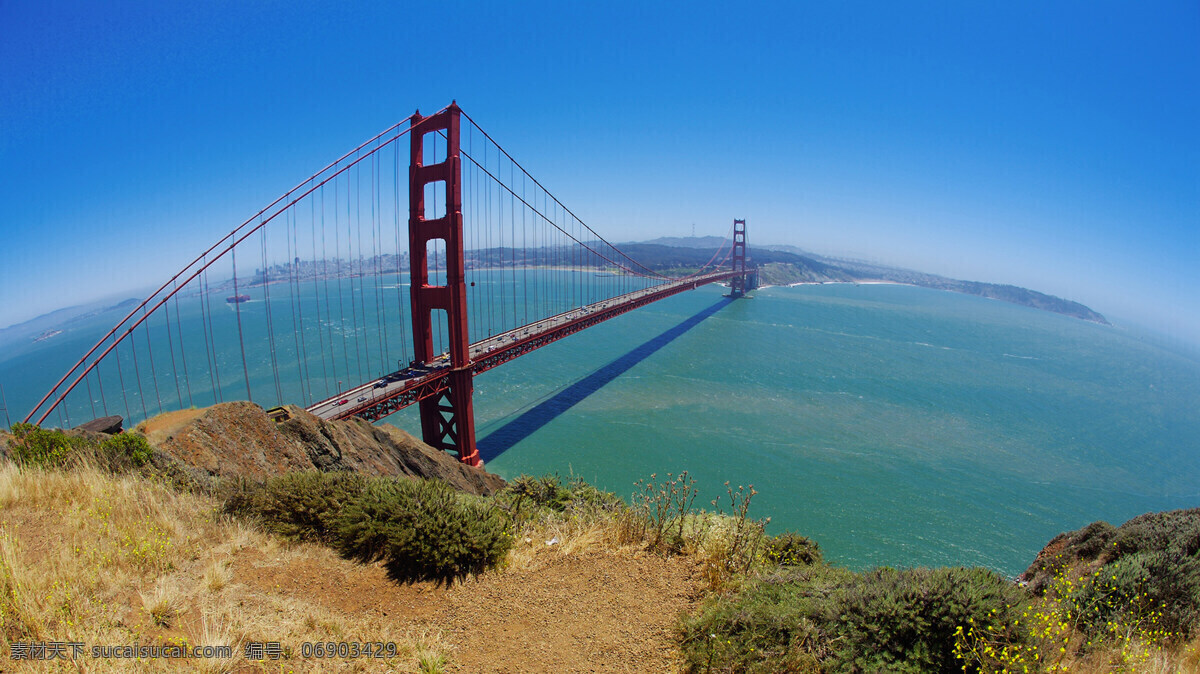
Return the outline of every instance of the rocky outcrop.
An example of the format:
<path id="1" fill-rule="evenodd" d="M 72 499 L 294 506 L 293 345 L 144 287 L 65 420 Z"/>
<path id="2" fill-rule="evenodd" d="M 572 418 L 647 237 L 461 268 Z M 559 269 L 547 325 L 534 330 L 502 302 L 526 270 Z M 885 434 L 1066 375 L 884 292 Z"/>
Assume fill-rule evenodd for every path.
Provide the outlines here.
<path id="1" fill-rule="evenodd" d="M 76 427 L 74 430 L 83 431 L 113 435 L 122 432 L 123 419 L 121 416 L 114 415 L 97 418 Z"/>
<path id="2" fill-rule="evenodd" d="M 1019 581 L 1029 586 L 1032 591 L 1041 593 L 1054 582 L 1055 577 L 1061 575 L 1066 569 L 1086 567 L 1091 570 L 1101 567 L 1111 556 L 1108 544 L 1116 530 L 1110 523 L 1098 521 L 1078 530 L 1059 534 L 1050 541 L 1038 554 L 1034 561 L 1023 574 L 1018 577 Z"/>
<path id="3" fill-rule="evenodd" d="M 483 470 L 466 466 L 447 453 L 432 448 L 402 430 L 386 424 L 376 426 L 362 420 L 324 421 L 298 407 L 286 406 L 286 420 L 276 422 L 260 407 L 250 402 L 229 402 L 198 410 L 187 410 L 161 415 L 140 424 L 138 428 L 156 449 L 180 462 L 212 476 L 262 478 L 286 472 L 317 469 L 323 471 L 348 470 L 374 475 L 407 476 L 442 479 L 462 491 L 478 494 L 490 494 L 504 486 L 502 479 Z"/>
<path id="4" fill-rule="evenodd" d="M 1141 554 L 1164 554 L 1177 559 L 1182 564 L 1198 565 L 1193 571 L 1200 573 L 1200 508 L 1142 514 L 1117 527 L 1102 521 L 1094 522 L 1078 530 L 1059 534 L 1045 546 L 1031 565 L 1019 578 L 1035 591 L 1042 591 L 1051 584 L 1056 576 L 1069 569 L 1086 574 L 1126 557 Z M 1200 605 L 1200 575 L 1196 577 L 1195 601 Z"/>

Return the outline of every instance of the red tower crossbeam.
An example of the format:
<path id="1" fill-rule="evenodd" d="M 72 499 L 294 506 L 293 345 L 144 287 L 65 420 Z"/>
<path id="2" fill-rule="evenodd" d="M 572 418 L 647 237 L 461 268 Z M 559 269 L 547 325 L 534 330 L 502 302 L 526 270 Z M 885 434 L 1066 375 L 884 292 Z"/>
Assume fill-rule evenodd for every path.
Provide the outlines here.
<path id="1" fill-rule="evenodd" d="M 423 440 L 432 447 L 455 452 L 461 461 L 473 466 L 480 464 L 475 438 L 472 403 L 473 375 L 471 368 L 465 277 L 460 144 L 460 108 L 453 102 L 447 109 L 428 118 L 416 113 L 411 117 L 410 212 L 409 226 L 412 320 L 416 362 L 432 363 L 435 357 L 432 338 L 433 310 L 446 311 L 449 341 L 450 368 L 447 387 L 419 402 Z M 445 241 L 446 259 L 446 277 L 444 286 L 430 285 L 427 248 L 429 240 Z M 439 163 L 424 166 L 424 139 L 427 134 L 440 131 L 447 140 L 446 159 Z M 436 182 L 444 182 L 445 210 L 441 218 L 426 219 L 425 187 Z"/>

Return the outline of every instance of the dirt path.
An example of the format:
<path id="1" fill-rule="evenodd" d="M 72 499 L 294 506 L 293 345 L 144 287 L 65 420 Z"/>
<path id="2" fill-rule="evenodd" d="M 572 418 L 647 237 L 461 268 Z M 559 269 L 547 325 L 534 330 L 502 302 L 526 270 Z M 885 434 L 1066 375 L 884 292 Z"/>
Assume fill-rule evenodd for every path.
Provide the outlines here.
<path id="1" fill-rule="evenodd" d="M 447 594 L 443 614 L 434 621 L 451 632 L 450 639 L 458 648 L 454 672 L 593 672 L 670 671 L 676 668 L 672 635 L 678 614 L 692 608 L 693 586 L 691 568 L 682 562 L 647 556 L 632 557 L 592 552 L 579 558 L 562 557 L 536 571 L 490 575 Z"/>
<path id="2" fill-rule="evenodd" d="M 557 556 L 543 560 L 535 569 L 489 574 L 446 589 L 426 583 L 400 585 L 388 580 L 379 566 L 360 566 L 333 557 L 317 560 L 309 556 L 271 560 L 249 549 L 240 554 L 233 567 L 235 583 L 244 583 L 256 592 L 272 592 L 302 598 L 351 615 L 371 615 L 405 629 L 436 631 L 449 652 L 448 672 L 669 672 L 679 665 L 672 634 L 679 614 L 693 609 L 698 590 L 691 562 L 634 553 L 589 552 L 578 556 Z"/>

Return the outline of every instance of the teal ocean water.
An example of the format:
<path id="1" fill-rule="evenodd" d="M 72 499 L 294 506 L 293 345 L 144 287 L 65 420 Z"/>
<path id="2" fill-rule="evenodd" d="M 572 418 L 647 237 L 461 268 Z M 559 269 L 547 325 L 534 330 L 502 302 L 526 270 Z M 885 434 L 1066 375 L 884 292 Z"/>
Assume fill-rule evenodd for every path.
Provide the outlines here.
<path id="1" fill-rule="evenodd" d="M 650 306 L 525 357 L 521 367 L 495 370 L 477 379 L 478 436 L 485 455 L 497 445 L 510 446 L 487 465 L 505 477 L 525 473 L 572 473 L 626 495 L 638 478 L 686 470 L 699 480 L 702 504 L 723 494 L 723 482 L 756 487 L 752 515 L 771 518 L 771 531 L 794 530 L 816 538 L 833 560 L 852 567 L 981 564 L 1015 576 L 1055 534 L 1102 518 L 1117 523 L 1146 511 L 1200 506 L 1200 364 L 1138 341 L 1117 329 L 987 299 L 912 287 L 881 285 L 828 285 L 761 289 L 748 301 L 724 302 L 718 288 L 704 289 Z M 621 373 L 583 397 L 565 390 L 588 376 L 607 381 L 606 367 Z M 703 312 L 713 312 L 662 345 L 645 342 Z"/>
<path id="2" fill-rule="evenodd" d="M 724 494 L 724 482 L 757 488 L 751 515 L 771 518 L 770 531 L 794 530 L 818 539 L 830 559 L 849 567 L 981 564 L 1015 576 L 1055 534 L 1101 519 L 1116 523 L 1148 511 L 1200 505 L 1200 363 L 1139 340 L 1124 331 L 1005 303 L 913 287 L 882 285 L 826 285 L 759 289 L 750 300 L 728 301 L 715 286 L 678 295 L 597 326 L 477 377 L 475 404 L 479 441 L 489 469 L 509 478 L 522 473 L 576 475 L 627 496 L 638 479 L 686 470 L 698 480 L 701 504 Z M 0 375 L 13 413 L 25 410 L 117 316 L 97 316 L 44 343 L 3 346 Z M 240 398 L 233 375 L 241 364 L 232 353 L 220 357 L 225 400 Z M 336 358 L 351 377 L 356 365 L 372 377 L 386 362 L 357 364 L 351 353 Z M 266 370 L 269 361 L 261 345 L 249 344 L 250 368 Z M 388 419 L 416 433 L 415 412 L 410 408 Z M 214 395 L 196 387 L 195 404 L 209 404 Z M 259 374 L 253 387 L 273 388 L 269 376 Z M 158 395 L 174 400 L 178 393 L 164 383 Z M 221 305 L 216 318 L 232 321 L 232 313 Z M 327 321 L 325 335 L 346 330 Z M 296 386 L 285 373 L 282 388 Z"/>

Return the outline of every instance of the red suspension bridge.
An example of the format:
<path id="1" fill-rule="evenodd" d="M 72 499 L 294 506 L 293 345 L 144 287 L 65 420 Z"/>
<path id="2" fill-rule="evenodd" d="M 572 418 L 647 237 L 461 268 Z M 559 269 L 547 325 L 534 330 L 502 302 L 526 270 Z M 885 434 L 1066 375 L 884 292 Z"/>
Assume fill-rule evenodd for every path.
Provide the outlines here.
<path id="1" fill-rule="evenodd" d="M 637 261 L 598 234 L 555 197 L 454 103 L 429 117 L 417 114 L 372 138 L 290 190 L 200 254 L 118 322 L 45 394 L 24 421 L 42 424 L 54 413 L 62 422 L 123 412 L 127 420 L 228 399 L 301 404 L 318 417 L 380 419 L 411 404 L 419 404 L 423 441 L 478 466 L 472 400 L 474 376 L 579 331 L 652 302 L 711 283 L 728 281 L 734 298 L 754 287 L 754 270 L 747 267 L 745 220 L 734 220 L 731 235 L 702 266 L 672 277 Z M 407 163 L 401 160 L 404 136 L 409 140 Z"/>

